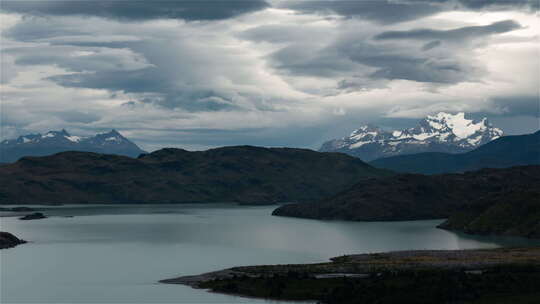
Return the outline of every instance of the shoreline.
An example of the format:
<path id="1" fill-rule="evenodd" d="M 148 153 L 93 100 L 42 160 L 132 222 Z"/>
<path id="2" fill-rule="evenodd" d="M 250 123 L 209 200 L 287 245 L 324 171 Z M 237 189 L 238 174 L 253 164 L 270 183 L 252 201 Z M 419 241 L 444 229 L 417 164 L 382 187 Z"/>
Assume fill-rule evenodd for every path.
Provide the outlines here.
<path id="1" fill-rule="evenodd" d="M 520 282 L 530 275 L 537 281 L 540 276 L 540 247 L 523 248 L 472 249 L 460 250 L 417 250 L 347 255 L 331 258 L 329 262 L 309 264 L 299 264 L 244 266 L 236 267 L 200 274 L 160 280 L 163 284 L 178 284 L 225 294 L 279 300 L 304 301 L 313 300 L 325 303 L 349 303 L 331 300 L 339 297 L 336 293 L 343 295 L 352 292 L 377 293 L 375 286 L 400 283 L 431 278 L 443 289 L 448 287 L 445 281 L 453 282 L 460 279 L 466 282 L 465 286 L 471 282 L 486 281 L 482 284 L 498 284 L 504 289 L 512 284 L 505 282 L 509 277 Z M 499 292 L 491 289 L 485 290 L 480 285 L 481 292 L 474 290 L 470 294 L 489 297 Z M 500 292 L 506 296 L 517 297 L 519 293 L 513 290 Z M 355 285 L 372 287 L 369 292 L 364 289 L 355 289 Z M 528 290 L 521 290 L 519 294 L 523 297 L 528 297 Z M 425 289 L 431 287 L 419 284 L 416 288 Z M 535 294 L 533 299 L 540 299 L 540 294 Z M 399 294 L 399 290 L 394 291 Z"/>

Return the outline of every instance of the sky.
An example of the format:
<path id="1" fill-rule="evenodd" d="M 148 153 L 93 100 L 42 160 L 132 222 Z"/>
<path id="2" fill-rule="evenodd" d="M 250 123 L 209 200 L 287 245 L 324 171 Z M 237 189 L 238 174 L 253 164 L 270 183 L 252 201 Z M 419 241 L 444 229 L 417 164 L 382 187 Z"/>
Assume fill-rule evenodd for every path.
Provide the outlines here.
<path id="1" fill-rule="evenodd" d="M 474 118 L 486 117 L 507 134 L 529 133 L 539 129 L 540 45 L 539 1 L 533 0 L 343 0 L 321 1 L 270 0 L 86 1 L 12 1 L 0 0 L 0 98 L 0 140 L 21 135 L 65 128 L 72 134 L 84 136 L 115 129 L 149 151 L 165 147 L 176 147 L 193 150 L 229 145 L 282 146 L 316 148 L 326 140 L 344 136 L 365 123 L 372 123 L 388 129 L 410 127 L 424 116 L 442 111 L 453 113 L 462 111 Z"/>

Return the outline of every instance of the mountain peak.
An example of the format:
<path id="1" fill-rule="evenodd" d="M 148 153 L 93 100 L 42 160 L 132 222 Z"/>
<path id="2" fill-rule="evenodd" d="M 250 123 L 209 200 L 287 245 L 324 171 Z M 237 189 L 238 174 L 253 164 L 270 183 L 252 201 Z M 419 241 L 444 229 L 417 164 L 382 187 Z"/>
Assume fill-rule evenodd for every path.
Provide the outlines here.
<path id="1" fill-rule="evenodd" d="M 466 118 L 466 113 L 462 112 L 454 113 L 440 112 L 434 115 L 430 115 L 419 121 L 418 125 L 413 128 L 401 130 L 386 131 L 371 124 L 365 125 L 354 131 L 347 137 L 330 141 L 323 144 L 320 151 L 327 152 L 341 152 L 359 157 L 366 161 L 382 157 L 423 152 L 444 152 L 453 153 L 466 152 L 499 137 L 503 134 L 502 130 L 494 127 L 488 122 L 487 118 L 476 120 Z"/>
<path id="2" fill-rule="evenodd" d="M 63 129 L 59 131 L 53 130 L 49 131 L 43 135 L 40 136 L 43 138 L 49 138 L 61 136 L 70 136 L 70 134 L 64 129 Z"/>
<path id="3" fill-rule="evenodd" d="M 23 156 L 43 156 L 65 151 L 82 151 L 123 155 L 135 157 L 146 152 L 142 150 L 136 145 L 120 134 L 117 130 L 113 129 L 109 132 L 98 134 L 94 136 L 86 137 L 72 136 L 64 129 L 57 131 L 49 131 L 43 135 L 39 133 L 20 136 L 16 139 L 9 140 L 5 140 L 0 143 L 2 152 L 0 161 L 7 162 L 15 161 Z"/>
<path id="4" fill-rule="evenodd" d="M 487 117 L 476 121 L 471 119 L 467 119 L 464 112 L 459 112 L 455 114 L 452 114 L 444 112 L 440 112 L 437 114 L 432 116 L 428 116 L 424 119 L 432 128 L 440 130 L 446 127 L 459 139 L 464 139 L 470 137 L 476 133 L 491 129 L 495 135 L 499 137 L 502 136 L 502 130 L 495 128 L 488 122 Z M 496 137 L 492 139 L 498 138 Z"/>
<path id="5" fill-rule="evenodd" d="M 106 134 L 115 135 L 122 136 L 116 129 L 112 129 L 111 131 Z"/>
<path id="6" fill-rule="evenodd" d="M 370 134 L 374 136 L 383 131 L 378 127 L 372 124 L 366 124 L 355 130 L 350 134 L 350 137 L 359 136 L 363 136 L 367 134 Z"/>
<path id="7" fill-rule="evenodd" d="M 124 137 L 115 129 L 111 129 L 111 131 L 106 132 L 102 133 L 98 133 L 97 136 L 119 136 Z"/>
<path id="8" fill-rule="evenodd" d="M 459 112 L 455 114 L 453 114 L 445 112 L 440 112 L 434 115 L 429 115 L 428 114 L 427 119 L 440 120 L 457 119 L 461 119 L 461 120 L 465 119 L 465 112 Z"/>

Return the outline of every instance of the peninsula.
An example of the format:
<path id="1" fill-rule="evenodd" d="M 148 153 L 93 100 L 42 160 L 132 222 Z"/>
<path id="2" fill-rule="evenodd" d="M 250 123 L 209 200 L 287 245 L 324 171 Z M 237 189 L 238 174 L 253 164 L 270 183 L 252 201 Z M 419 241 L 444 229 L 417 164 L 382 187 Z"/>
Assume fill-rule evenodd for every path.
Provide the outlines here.
<path id="1" fill-rule="evenodd" d="M 540 279 L 540 246 L 530 248 L 511 248 L 468 250 L 423 250 L 351 255 L 332 258 L 331 262 L 314 264 L 274 265 L 235 267 L 205 274 L 168 279 L 160 282 L 171 284 L 182 284 L 222 293 L 279 300 L 314 300 L 323 303 L 466 303 L 529 303 L 540 296 L 537 283 Z"/>

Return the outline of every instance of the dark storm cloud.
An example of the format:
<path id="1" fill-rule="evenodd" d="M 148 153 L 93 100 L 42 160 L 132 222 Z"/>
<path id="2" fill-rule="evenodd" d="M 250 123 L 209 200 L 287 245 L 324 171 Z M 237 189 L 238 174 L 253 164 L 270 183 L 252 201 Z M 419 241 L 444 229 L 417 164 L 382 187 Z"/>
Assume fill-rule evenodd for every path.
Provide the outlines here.
<path id="1" fill-rule="evenodd" d="M 312 50 L 310 54 L 306 54 L 306 46 L 302 44 L 296 44 L 284 48 L 272 54 L 270 58 L 270 62 L 274 68 L 281 70 L 293 75 L 324 77 L 337 77 L 345 72 L 353 72 L 356 68 L 347 57 L 341 56 L 338 49 L 328 48 L 320 50 Z"/>
<path id="2" fill-rule="evenodd" d="M 232 102 L 231 98 L 222 92 L 208 88 L 203 88 L 199 86 L 191 86 L 187 84 L 180 88 L 177 82 L 174 86 L 169 78 L 157 68 L 153 67 L 132 71 L 101 71 L 90 73 L 80 73 L 54 76 L 47 78 L 64 87 L 83 88 L 104 89 L 112 91 L 121 91 L 127 93 L 154 93 L 149 97 L 141 99 L 141 102 L 151 103 L 168 108 L 181 108 L 187 111 L 217 111 L 241 109 Z"/>
<path id="3" fill-rule="evenodd" d="M 85 123 L 85 124 L 94 122 L 99 120 L 101 118 L 97 115 L 92 113 L 87 113 L 79 111 L 64 111 L 56 113 L 56 116 L 63 120 L 63 121 L 71 123 Z"/>
<path id="4" fill-rule="evenodd" d="M 484 26 L 471 26 L 450 30 L 417 29 L 406 31 L 392 31 L 384 32 L 375 36 L 374 39 L 379 40 L 404 39 L 427 40 L 434 40 L 438 39 L 445 40 L 461 40 L 478 37 L 507 32 L 521 28 L 520 24 L 512 20 L 506 20 L 504 21 L 497 22 Z"/>
<path id="5" fill-rule="evenodd" d="M 494 116 L 490 113 L 486 113 L 489 117 L 491 123 L 495 126 L 502 129 L 504 131 L 504 135 L 517 135 L 530 134 L 540 130 L 540 123 L 538 117 L 530 116 Z"/>
<path id="6" fill-rule="evenodd" d="M 90 71 L 111 71 L 115 70 L 122 71 L 126 71 L 140 69 L 149 66 L 143 57 L 128 50 L 124 49 L 112 49 L 90 48 L 79 50 L 76 48 L 65 46 L 53 46 L 55 47 L 43 48 L 41 51 L 37 52 L 31 48 L 17 48 L 5 50 L 6 54 L 17 55 L 15 63 L 19 65 L 48 65 L 53 64 L 59 67 L 65 68 L 71 71 L 79 72 Z"/>
<path id="7" fill-rule="evenodd" d="M 446 3 L 453 4 L 463 7 L 461 8 L 476 9 L 506 9 L 510 8 L 517 9 L 523 8 L 524 9 L 534 9 L 539 7 L 539 1 L 535 0 L 407 0 L 413 2 L 438 3 Z"/>
<path id="8" fill-rule="evenodd" d="M 143 1 L 103 0 L 85 1 L 50 0 L 46 1 L 2 1 L 1 9 L 10 12 L 34 15 L 67 16 L 71 15 L 88 16 L 95 16 L 126 21 L 140 21 L 152 19 L 182 19 L 190 21 L 197 20 L 214 20 L 225 19 L 266 8 L 268 4 L 263 0 L 147 0 Z"/>
<path id="9" fill-rule="evenodd" d="M 68 87 L 90 88 L 97 89 L 105 89 L 113 91 L 122 91 L 130 93 L 159 92 L 168 89 L 168 83 L 161 73 L 156 68 L 146 68 L 141 70 L 129 71 L 100 71 L 89 73 L 79 73 L 53 76 L 48 78 L 60 85 Z"/>
<path id="10" fill-rule="evenodd" d="M 94 35 L 85 32 L 85 27 L 73 32 L 70 26 L 52 21 L 47 18 L 28 18 L 9 29 L 5 35 L 15 40 L 30 42 L 48 42 L 39 48 L 25 47 L 6 49 L 4 53 L 13 55 L 17 65 L 54 65 L 71 72 L 47 78 L 60 85 L 66 87 L 99 89 L 144 95 L 138 99 L 143 102 L 152 103 L 167 108 L 180 108 L 191 112 L 204 111 L 229 111 L 242 109 L 235 103 L 239 93 L 231 89 L 223 89 L 213 83 L 217 73 L 240 75 L 251 68 L 238 68 L 232 60 L 239 60 L 234 53 L 221 52 L 217 54 L 213 51 L 200 51 L 196 40 L 179 40 L 170 41 L 157 34 L 154 38 L 139 39 L 134 32 L 124 35 Z M 209 66 L 213 71 L 214 75 L 207 75 L 202 65 Z M 235 70 L 229 70 L 228 65 L 236 66 Z M 40 30 L 47 27 L 50 31 Z"/>
<path id="11" fill-rule="evenodd" d="M 489 117 L 490 122 L 504 131 L 505 135 L 518 135 L 532 133 L 540 130 L 540 96 L 537 91 L 535 94 L 529 95 L 513 95 L 499 96 L 490 98 L 490 109 L 493 111 L 487 112 L 483 111 L 476 113 L 474 118 Z"/>
<path id="12" fill-rule="evenodd" d="M 450 30 L 416 29 L 405 31 L 389 31 L 378 34 L 372 38 L 359 36 L 359 32 L 354 31 L 344 34 L 332 44 L 320 49 L 314 49 L 307 55 L 305 51 L 308 47 L 305 43 L 299 42 L 281 49 L 272 54 L 270 60 L 273 67 L 293 75 L 325 77 L 346 77 L 339 84 L 338 89 L 350 90 L 356 87 L 365 89 L 384 86 L 384 80 L 392 80 L 401 79 L 428 83 L 451 84 L 478 79 L 484 71 L 465 55 L 476 47 L 471 42 L 491 35 L 504 33 L 521 28 L 519 24 L 511 19 L 484 26 L 470 26 Z M 422 45 L 410 40 L 428 41 Z M 446 47 L 437 49 L 444 42 Z M 378 84 L 374 83 L 374 79 L 382 81 Z M 429 52 L 434 48 L 437 52 Z"/>
<path id="13" fill-rule="evenodd" d="M 413 20 L 435 14 L 444 11 L 459 9 L 474 10 L 493 10 L 516 9 L 526 9 L 531 10 L 536 9 L 540 6 L 538 0 L 403 0 L 399 1 L 395 0 L 326 0 L 324 1 L 288 1 L 282 6 L 304 13 L 337 14 L 346 17 L 355 17 L 387 24 Z"/>
<path id="14" fill-rule="evenodd" d="M 331 46 L 315 52 L 313 56 L 305 56 L 305 47 L 299 45 L 283 49 L 273 54 L 271 58 L 274 67 L 290 74 L 298 75 L 324 77 L 345 77 L 349 74 L 350 78 L 340 82 L 339 88 L 349 90 L 354 87 L 365 88 L 380 87 L 384 82 L 378 84 L 373 81 L 403 79 L 421 82 L 438 83 L 456 83 L 468 80 L 477 76 L 478 72 L 474 67 L 453 56 L 452 53 L 437 57 L 417 51 L 415 46 L 394 46 L 380 45 L 363 39 L 353 40 L 347 35 Z"/>
<path id="15" fill-rule="evenodd" d="M 442 8 L 438 5 L 432 5 L 428 3 L 422 2 L 417 3 L 401 2 L 390 0 L 333 0 L 331 1 L 289 1 L 284 4 L 287 8 L 295 10 L 304 13 L 319 13 L 321 14 L 332 13 L 348 17 L 357 17 L 373 21 L 384 23 L 393 23 L 411 20 L 430 15 L 442 11 Z"/>
<path id="16" fill-rule="evenodd" d="M 240 38 L 257 42 L 284 43 L 288 43 L 303 40 L 318 41 L 328 35 L 328 29 L 323 27 L 311 26 L 302 26 L 286 24 L 269 24 L 251 28 L 236 35 Z"/>
<path id="17" fill-rule="evenodd" d="M 32 41 L 36 39 L 44 39 L 61 36 L 77 35 L 86 34 L 82 31 L 74 28 L 68 28 L 60 23 L 57 23 L 52 20 L 46 20 L 43 18 L 25 18 L 23 22 L 18 23 L 4 31 L 3 35 L 9 38 L 12 38 L 18 41 Z M 3 3 L 0 7 L 3 8 Z"/>
<path id="18" fill-rule="evenodd" d="M 427 51 L 437 47 L 441 45 L 441 41 L 437 40 L 436 41 L 432 41 L 427 43 L 422 46 L 422 51 Z"/>
<path id="19" fill-rule="evenodd" d="M 443 58 L 423 57 L 419 55 L 407 54 L 403 55 L 383 49 L 377 52 L 357 52 L 351 51 L 348 55 L 351 60 L 361 63 L 365 65 L 377 68 L 377 71 L 369 75 L 373 78 L 378 78 L 392 80 L 399 79 L 410 80 L 419 82 L 440 83 L 457 83 L 468 80 L 475 76 L 476 72 L 473 68 L 462 62 L 454 58 Z"/>
<path id="20" fill-rule="evenodd" d="M 495 97 L 491 99 L 492 103 L 496 109 L 502 112 L 506 116 L 516 116 L 520 115 L 529 116 L 534 116 L 540 119 L 540 95 L 520 95 L 516 96 L 505 96 Z M 540 124 L 540 120 L 538 123 Z"/>

